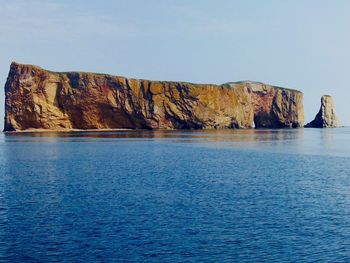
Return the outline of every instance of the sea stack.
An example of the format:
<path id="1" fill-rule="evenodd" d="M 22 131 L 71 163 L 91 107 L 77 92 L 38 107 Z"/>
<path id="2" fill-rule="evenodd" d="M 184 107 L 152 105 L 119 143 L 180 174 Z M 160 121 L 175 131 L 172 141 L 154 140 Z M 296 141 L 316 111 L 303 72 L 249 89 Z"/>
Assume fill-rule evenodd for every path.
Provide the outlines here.
<path id="1" fill-rule="evenodd" d="M 225 128 L 293 128 L 302 127 L 304 122 L 303 101 L 303 93 L 299 91 L 290 89 L 277 87 L 262 83 L 248 81 L 227 83 L 222 85 L 208 84 L 196 84 L 185 82 L 140 80 L 104 74 L 77 72 L 52 72 L 36 66 L 12 63 L 5 87 L 5 131 L 44 130 L 103 129 L 202 129 Z"/>
<path id="2" fill-rule="evenodd" d="M 334 107 L 334 102 L 332 97 L 328 95 L 324 95 L 321 99 L 321 107 L 314 120 L 307 124 L 305 127 L 310 128 L 332 128 L 339 127 L 339 120 L 335 112 Z"/>

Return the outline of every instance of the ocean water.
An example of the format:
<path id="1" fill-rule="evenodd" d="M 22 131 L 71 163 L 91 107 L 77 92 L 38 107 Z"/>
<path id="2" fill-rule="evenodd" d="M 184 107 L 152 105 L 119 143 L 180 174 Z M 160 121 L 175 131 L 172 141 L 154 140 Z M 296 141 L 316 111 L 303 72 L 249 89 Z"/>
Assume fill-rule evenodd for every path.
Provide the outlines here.
<path id="1" fill-rule="evenodd" d="M 332 129 L 238 130 L 194 131 L 134 131 L 71 133 L 31 133 L 0 135 L 0 262 L 242 262 L 350 262 L 350 128 Z"/>

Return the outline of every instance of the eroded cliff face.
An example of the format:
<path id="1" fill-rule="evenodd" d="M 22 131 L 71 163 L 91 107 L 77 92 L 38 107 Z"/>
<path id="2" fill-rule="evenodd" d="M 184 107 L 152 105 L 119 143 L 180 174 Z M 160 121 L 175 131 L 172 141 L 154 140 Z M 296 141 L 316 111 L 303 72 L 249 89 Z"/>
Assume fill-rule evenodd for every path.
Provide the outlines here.
<path id="1" fill-rule="evenodd" d="M 73 129 L 112 129 L 116 128 L 147 129 L 181 129 L 242 128 L 261 127 L 270 128 L 299 127 L 303 126 L 304 118 L 302 99 L 304 95 L 299 91 L 275 87 L 261 83 L 251 82 L 241 82 L 218 85 L 131 79 L 103 74 L 73 72 L 59 73 L 48 71 L 36 66 L 12 63 L 5 87 L 5 131 L 16 131 L 32 129 L 66 130 Z"/>
<path id="2" fill-rule="evenodd" d="M 332 97 L 328 95 L 324 95 L 321 99 L 321 106 L 319 111 L 315 117 L 313 121 L 304 126 L 307 128 L 335 128 L 340 126 L 338 117 L 337 116 L 335 112 L 334 105 L 334 101 Z"/>

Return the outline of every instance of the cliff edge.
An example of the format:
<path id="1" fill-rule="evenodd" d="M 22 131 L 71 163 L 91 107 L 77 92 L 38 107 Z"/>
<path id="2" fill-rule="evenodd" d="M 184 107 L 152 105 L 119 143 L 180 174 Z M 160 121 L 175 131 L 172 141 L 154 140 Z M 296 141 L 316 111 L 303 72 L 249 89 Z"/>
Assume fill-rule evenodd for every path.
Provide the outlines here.
<path id="1" fill-rule="evenodd" d="M 204 84 L 195 84 L 184 82 L 154 81 L 134 79 L 104 74 L 73 72 L 52 72 L 36 66 L 12 63 L 5 87 L 5 124 L 4 131 L 20 131 L 32 129 L 66 130 L 75 129 L 115 129 L 119 128 L 142 129 L 200 129 L 223 128 L 269 128 L 302 127 L 304 122 L 303 103 L 303 95 L 300 91 L 276 87 L 261 83 L 248 81 L 228 83 L 222 85 Z"/>

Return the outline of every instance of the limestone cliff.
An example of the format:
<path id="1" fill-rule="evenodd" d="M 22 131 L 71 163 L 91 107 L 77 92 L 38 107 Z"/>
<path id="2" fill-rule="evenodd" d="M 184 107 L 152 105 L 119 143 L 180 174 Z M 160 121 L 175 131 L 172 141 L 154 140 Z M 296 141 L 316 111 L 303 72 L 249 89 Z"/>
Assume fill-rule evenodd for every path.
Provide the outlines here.
<path id="1" fill-rule="evenodd" d="M 334 102 L 332 97 L 328 95 L 324 95 L 321 99 L 321 105 L 320 109 L 315 118 L 312 122 L 308 123 L 305 127 L 310 128 L 328 128 L 339 127 L 339 121 L 334 109 Z"/>
<path id="2" fill-rule="evenodd" d="M 74 72 L 60 73 L 48 71 L 36 66 L 12 63 L 5 87 L 5 131 L 17 131 L 31 129 L 67 130 L 72 129 L 111 129 L 115 128 L 148 129 L 179 129 L 242 128 L 261 127 L 270 128 L 301 127 L 304 121 L 303 106 L 302 102 L 303 94 L 299 91 L 277 87 L 255 82 L 239 82 L 220 85 L 179 82 L 141 80 L 103 74 Z"/>

